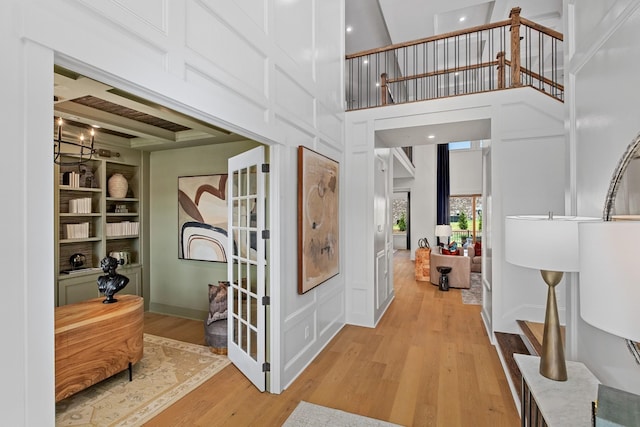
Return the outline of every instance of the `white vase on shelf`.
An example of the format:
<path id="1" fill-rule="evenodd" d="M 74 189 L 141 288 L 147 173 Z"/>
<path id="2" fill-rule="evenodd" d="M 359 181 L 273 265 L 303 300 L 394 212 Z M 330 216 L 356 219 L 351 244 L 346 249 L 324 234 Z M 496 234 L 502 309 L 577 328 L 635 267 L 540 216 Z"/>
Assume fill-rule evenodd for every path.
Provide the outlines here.
<path id="1" fill-rule="evenodd" d="M 108 192 L 110 197 L 119 198 L 125 198 L 127 194 L 128 188 L 128 183 L 126 179 L 123 175 L 119 173 L 115 173 L 109 178 L 108 183 Z"/>

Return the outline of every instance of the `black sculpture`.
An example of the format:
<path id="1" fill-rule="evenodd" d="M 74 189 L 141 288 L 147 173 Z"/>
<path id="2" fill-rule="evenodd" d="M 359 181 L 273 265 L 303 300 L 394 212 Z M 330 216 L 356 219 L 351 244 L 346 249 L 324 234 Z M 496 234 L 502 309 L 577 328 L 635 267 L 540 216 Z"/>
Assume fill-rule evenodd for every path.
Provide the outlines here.
<path id="1" fill-rule="evenodd" d="M 129 283 L 129 278 L 116 272 L 119 262 L 116 258 L 108 256 L 101 260 L 100 265 L 105 275 L 98 277 L 97 282 L 99 291 L 107 297 L 103 302 L 105 304 L 118 302 L 114 297 L 114 294 L 123 289 Z"/>

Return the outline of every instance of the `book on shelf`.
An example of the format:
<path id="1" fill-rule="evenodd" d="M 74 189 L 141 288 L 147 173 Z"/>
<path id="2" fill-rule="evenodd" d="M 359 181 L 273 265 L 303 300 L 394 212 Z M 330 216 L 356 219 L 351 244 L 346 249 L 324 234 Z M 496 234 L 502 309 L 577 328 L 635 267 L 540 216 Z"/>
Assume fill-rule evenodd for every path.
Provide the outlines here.
<path id="1" fill-rule="evenodd" d="M 67 172 L 63 173 L 62 178 L 63 176 L 63 185 L 67 185 L 70 187 L 75 188 L 79 188 L 80 186 L 80 174 L 76 172 L 72 171 L 71 172 Z"/>
<path id="2" fill-rule="evenodd" d="M 79 198 L 77 199 L 73 199 L 69 200 L 69 213 L 91 213 L 92 210 L 91 205 L 92 198 Z"/>
<path id="3" fill-rule="evenodd" d="M 640 396 L 632 393 L 607 386 L 603 384 L 598 384 L 597 401 L 592 407 L 592 419 L 596 427 L 615 426 L 621 427 L 626 426 L 637 426 L 640 422 Z"/>
<path id="4" fill-rule="evenodd" d="M 95 271 L 101 271 L 103 270 L 99 267 L 89 267 L 85 268 L 71 269 L 61 271 L 62 274 L 73 274 L 90 272 Z"/>
<path id="5" fill-rule="evenodd" d="M 89 225 L 88 221 L 83 223 L 73 224 L 65 224 L 66 238 L 69 239 L 74 239 L 89 238 Z"/>
<path id="6" fill-rule="evenodd" d="M 123 222 L 106 223 L 106 231 L 107 237 L 133 236 L 137 236 L 139 233 L 139 222 L 121 221 Z"/>

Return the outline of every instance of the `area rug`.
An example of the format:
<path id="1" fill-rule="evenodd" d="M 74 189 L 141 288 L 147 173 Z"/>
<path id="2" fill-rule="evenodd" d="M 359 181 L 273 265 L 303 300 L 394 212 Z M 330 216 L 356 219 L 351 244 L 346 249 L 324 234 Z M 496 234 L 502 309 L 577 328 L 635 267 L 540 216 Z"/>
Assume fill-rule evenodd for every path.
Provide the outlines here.
<path id="1" fill-rule="evenodd" d="M 465 304 L 482 305 L 482 278 L 481 273 L 473 272 L 471 274 L 471 287 L 468 289 L 461 289 L 462 301 Z"/>
<path id="2" fill-rule="evenodd" d="M 399 425 L 338 410 L 302 401 L 301 401 L 285 422 L 282 427 L 323 427 L 327 426 L 336 427 L 342 427 L 346 426 L 353 427 L 399 427 Z"/>
<path id="3" fill-rule="evenodd" d="M 144 357 L 133 367 L 133 381 L 129 382 L 128 371 L 120 373 L 61 401 L 56 404 L 56 426 L 139 426 L 153 417 L 210 378 L 230 363 L 227 357 L 213 354 L 207 347 L 144 334 Z"/>

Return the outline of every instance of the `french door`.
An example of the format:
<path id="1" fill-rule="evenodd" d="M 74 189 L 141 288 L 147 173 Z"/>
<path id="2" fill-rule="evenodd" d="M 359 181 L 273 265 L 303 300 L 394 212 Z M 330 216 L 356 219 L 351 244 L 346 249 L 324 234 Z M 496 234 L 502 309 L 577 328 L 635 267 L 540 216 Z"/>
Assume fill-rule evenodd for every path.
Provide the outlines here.
<path id="1" fill-rule="evenodd" d="M 265 181 L 262 169 L 265 155 L 263 147 L 259 147 L 228 159 L 228 210 L 228 224 L 229 236 L 227 253 L 232 255 L 228 260 L 228 280 L 230 284 L 228 298 L 228 356 L 231 361 L 261 392 L 266 389 L 266 323 L 264 299 L 265 295 L 265 241 L 262 234 L 265 228 Z"/>

